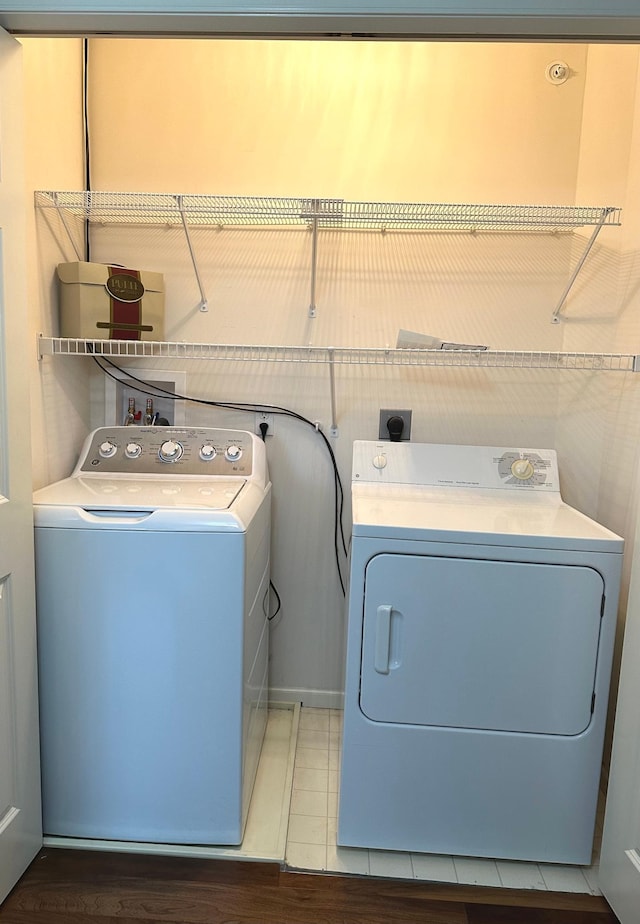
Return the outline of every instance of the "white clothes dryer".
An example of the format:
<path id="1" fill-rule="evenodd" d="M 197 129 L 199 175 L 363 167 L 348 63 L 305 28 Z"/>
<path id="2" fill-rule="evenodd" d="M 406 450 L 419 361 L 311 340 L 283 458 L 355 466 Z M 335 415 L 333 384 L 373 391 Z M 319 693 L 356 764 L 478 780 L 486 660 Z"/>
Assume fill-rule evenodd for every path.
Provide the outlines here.
<path id="1" fill-rule="evenodd" d="M 354 444 L 352 491 L 353 506 L 344 723 L 337 840 L 340 845 L 579 864 L 590 863 L 599 784 L 624 540 L 561 501 L 555 451 L 359 441 Z"/>
<path id="2" fill-rule="evenodd" d="M 208 428 L 113 427 L 96 430 L 87 440 L 72 476 L 34 493 L 34 503 L 44 832 L 48 835 L 183 844 L 236 844 L 241 842 L 266 724 L 271 487 L 263 442 L 248 432 Z"/>

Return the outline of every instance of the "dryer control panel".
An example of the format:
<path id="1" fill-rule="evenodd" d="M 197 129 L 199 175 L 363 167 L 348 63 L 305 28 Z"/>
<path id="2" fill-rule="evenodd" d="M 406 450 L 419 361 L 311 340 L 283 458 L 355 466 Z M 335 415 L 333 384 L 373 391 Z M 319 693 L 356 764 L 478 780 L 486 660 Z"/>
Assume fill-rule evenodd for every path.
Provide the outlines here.
<path id="1" fill-rule="evenodd" d="M 548 476 L 552 470 L 553 462 L 548 451 L 524 450 L 509 450 L 502 453 L 497 462 L 498 473 L 505 485 L 538 487 L 546 485 Z"/>
<path id="2" fill-rule="evenodd" d="M 87 440 L 74 474 L 86 473 L 171 476 L 180 475 L 239 477 L 248 478 L 253 472 L 255 455 L 260 453 L 261 441 L 247 431 L 212 428 L 120 426 L 100 428 L 94 431 Z"/>
<path id="3" fill-rule="evenodd" d="M 355 441 L 354 446 L 352 478 L 354 482 L 363 483 L 416 485 L 443 488 L 502 489 L 551 492 L 560 492 L 556 451 L 545 449 L 449 445 L 405 442 L 393 442 Z"/>

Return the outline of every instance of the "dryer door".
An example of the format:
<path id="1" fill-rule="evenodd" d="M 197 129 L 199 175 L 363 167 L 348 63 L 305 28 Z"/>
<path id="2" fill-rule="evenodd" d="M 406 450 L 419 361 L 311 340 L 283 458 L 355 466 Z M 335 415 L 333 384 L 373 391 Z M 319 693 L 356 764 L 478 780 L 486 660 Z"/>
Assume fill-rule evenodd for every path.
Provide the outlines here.
<path id="1" fill-rule="evenodd" d="M 379 722 L 564 735 L 580 735 L 590 724 L 599 641 L 604 584 L 601 575 L 591 567 L 390 554 L 375 555 L 366 567 L 360 703 L 364 715 Z"/>

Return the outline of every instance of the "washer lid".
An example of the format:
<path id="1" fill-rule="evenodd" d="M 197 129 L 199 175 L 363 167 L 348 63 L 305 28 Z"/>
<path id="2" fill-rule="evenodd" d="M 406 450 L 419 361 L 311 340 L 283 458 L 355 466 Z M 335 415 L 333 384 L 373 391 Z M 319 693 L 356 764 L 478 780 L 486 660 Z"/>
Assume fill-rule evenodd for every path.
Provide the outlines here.
<path id="1" fill-rule="evenodd" d="M 156 479 L 149 475 L 144 478 L 87 478 L 71 477 L 35 492 L 33 496 L 34 505 L 78 507 L 88 510 L 146 510 L 169 509 L 194 510 L 226 510 L 230 508 L 246 484 L 245 480 L 236 478 L 232 480 L 171 478 Z"/>
<path id="2" fill-rule="evenodd" d="M 400 484 L 375 485 L 353 483 L 352 488 L 353 516 L 353 535 L 378 538 L 421 540 L 530 548 L 601 551 L 623 553 L 623 539 L 563 502 L 557 493 L 531 496 L 516 492 L 476 489 L 442 489 Z"/>

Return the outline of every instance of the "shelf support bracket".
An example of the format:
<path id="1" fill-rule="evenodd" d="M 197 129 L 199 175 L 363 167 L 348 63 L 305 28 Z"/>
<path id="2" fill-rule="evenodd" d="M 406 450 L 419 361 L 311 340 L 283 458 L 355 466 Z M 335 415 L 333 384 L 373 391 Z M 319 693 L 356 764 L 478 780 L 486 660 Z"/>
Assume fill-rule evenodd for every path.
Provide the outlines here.
<path id="1" fill-rule="evenodd" d="M 309 318 L 316 318 L 316 289 L 317 267 L 317 254 L 318 232 L 318 217 L 316 213 L 312 220 L 312 243 L 311 266 L 311 279 L 310 302 L 308 313 Z"/>
<path id="2" fill-rule="evenodd" d="M 53 351 L 50 341 L 45 340 L 42 333 L 39 333 L 37 337 L 37 356 L 38 362 L 41 362 L 44 356 L 52 353 Z"/>
<path id="3" fill-rule="evenodd" d="M 59 204 L 57 191 L 52 194 L 58 215 L 66 232 L 78 261 L 83 262 L 86 257 L 82 254 L 81 254 L 68 225 L 64 208 Z"/>
<path id="4" fill-rule="evenodd" d="M 328 355 L 329 368 L 330 390 L 331 418 L 330 435 L 336 438 L 339 434 L 337 422 L 337 409 L 335 379 L 335 348 L 330 347 L 327 349 Z"/>
<path id="5" fill-rule="evenodd" d="M 201 312 L 208 312 L 208 300 L 206 296 L 199 271 L 196 257 L 186 217 L 186 213 L 184 207 L 183 196 L 179 195 L 176 199 L 187 244 L 189 251 L 201 298 L 199 308 Z"/>
<path id="6" fill-rule="evenodd" d="M 560 323 L 560 316 L 569 293 L 575 282 L 608 216 L 615 209 L 608 207 L 603 209 L 599 220 L 593 231 L 584 251 L 574 270 L 568 283 L 551 317 L 551 323 L 556 324 Z"/>

